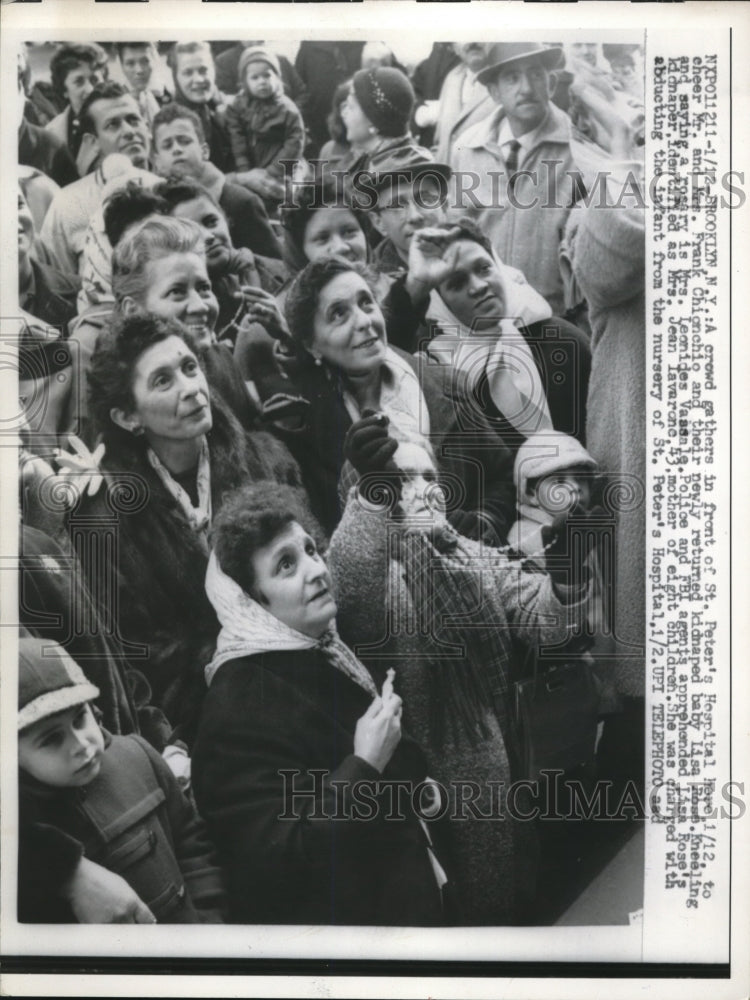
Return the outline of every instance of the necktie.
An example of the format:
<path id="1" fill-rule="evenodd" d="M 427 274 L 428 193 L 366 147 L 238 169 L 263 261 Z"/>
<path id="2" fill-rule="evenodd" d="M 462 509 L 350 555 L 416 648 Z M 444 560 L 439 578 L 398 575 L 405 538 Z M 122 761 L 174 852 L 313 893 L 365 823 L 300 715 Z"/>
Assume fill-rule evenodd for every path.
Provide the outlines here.
<path id="1" fill-rule="evenodd" d="M 512 192 L 514 190 L 519 162 L 519 152 L 521 148 L 521 144 L 518 140 L 514 139 L 508 143 L 508 150 L 505 158 L 507 177 L 508 175 L 508 190 Z"/>

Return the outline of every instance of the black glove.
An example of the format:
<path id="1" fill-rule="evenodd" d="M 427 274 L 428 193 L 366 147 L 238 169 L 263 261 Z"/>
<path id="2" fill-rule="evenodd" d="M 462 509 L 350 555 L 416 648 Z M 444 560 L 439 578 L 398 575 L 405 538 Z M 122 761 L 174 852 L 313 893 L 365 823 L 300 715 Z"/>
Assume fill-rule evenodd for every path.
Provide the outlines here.
<path id="1" fill-rule="evenodd" d="M 455 509 L 447 513 L 447 519 L 451 526 L 461 535 L 467 538 L 482 542 L 488 545 L 495 546 L 499 545 L 499 540 L 495 531 L 488 518 L 479 511 L 470 511 Z"/>
<path id="2" fill-rule="evenodd" d="M 399 443 L 388 435 L 388 417 L 384 414 L 365 409 L 361 419 L 350 426 L 344 441 L 344 453 L 359 474 L 364 475 L 375 472 L 389 471 L 394 468 L 391 459 Z"/>
<path id="3" fill-rule="evenodd" d="M 581 507 L 575 507 L 564 517 L 557 520 L 551 525 L 542 525 L 541 536 L 546 549 L 545 555 L 547 571 L 555 585 L 580 588 L 589 584 L 589 570 L 586 563 L 596 544 L 596 536 L 592 529 L 595 511 L 587 511 Z"/>

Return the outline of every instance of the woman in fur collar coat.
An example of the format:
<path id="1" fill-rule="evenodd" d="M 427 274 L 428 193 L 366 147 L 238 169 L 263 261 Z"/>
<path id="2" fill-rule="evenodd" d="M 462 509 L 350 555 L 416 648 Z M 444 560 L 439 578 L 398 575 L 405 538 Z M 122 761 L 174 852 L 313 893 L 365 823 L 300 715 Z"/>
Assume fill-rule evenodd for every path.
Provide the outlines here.
<path id="1" fill-rule="evenodd" d="M 296 468 L 270 434 L 257 430 L 246 435 L 218 396 L 210 396 L 205 376 L 179 325 L 147 315 L 124 320 L 98 342 L 89 374 L 89 402 L 105 448 L 100 467 L 89 470 L 91 478 L 78 503 L 68 521 L 73 543 L 88 575 L 90 587 L 111 631 L 122 644 L 129 664 L 148 678 L 156 705 L 161 708 L 180 737 L 190 743 L 203 691 L 202 670 L 212 655 L 219 627 L 203 586 L 208 557 L 207 536 L 211 521 L 226 491 L 252 481 L 271 479 L 297 485 Z"/>

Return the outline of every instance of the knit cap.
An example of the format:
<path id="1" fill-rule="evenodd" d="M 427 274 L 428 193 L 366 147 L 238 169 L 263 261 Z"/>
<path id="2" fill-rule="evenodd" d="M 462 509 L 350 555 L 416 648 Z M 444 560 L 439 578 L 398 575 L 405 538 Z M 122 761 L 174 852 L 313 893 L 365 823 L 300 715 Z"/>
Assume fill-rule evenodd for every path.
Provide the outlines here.
<path id="1" fill-rule="evenodd" d="M 261 47 L 251 47 L 244 50 L 240 58 L 238 65 L 238 80 L 241 87 L 244 87 L 246 71 L 249 64 L 256 61 L 266 63 L 280 79 L 281 73 L 280 64 L 276 55 Z"/>
<path id="2" fill-rule="evenodd" d="M 415 100 L 414 90 L 407 76 L 399 70 L 391 67 L 376 67 L 358 71 L 353 78 L 354 93 L 364 113 L 378 131 L 384 136 L 396 137 L 406 133 Z"/>
<path id="3" fill-rule="evenodd" d="M 56 713 L 92 701 L 100 695 L 99 689 L 88 680 L 81 669 L 63 648 L 56 643 L 30 636 L 24 636 L 19 639 L 19 672 L 18 731 L 22 730 L 35 723 Z"/>
<path id="4" fill-rule="evenodd" d="M 580 442 L 571 436 L 559 431 L 547 430 L 529 435 L 517 452 L 514 469 L 514 478 L 519 498 L 525 497 L 529 481 L 535 480 L 543 476 L 575 467 L 582 468 L 596 469 L 597 463 Z"/>

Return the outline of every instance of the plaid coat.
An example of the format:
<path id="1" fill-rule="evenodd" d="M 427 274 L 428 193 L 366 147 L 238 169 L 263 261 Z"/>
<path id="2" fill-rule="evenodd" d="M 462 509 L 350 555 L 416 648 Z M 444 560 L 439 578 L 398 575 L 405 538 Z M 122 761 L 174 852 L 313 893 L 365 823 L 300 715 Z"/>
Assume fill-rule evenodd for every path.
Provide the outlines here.
<path id="1" fill-rule="evenodd" d="M 396 669 L 395 688 L 404 700 L 404 724 L 425 749 L 430 776 L 445 786 L 451 800 L 448 846 L 456 885 L 459 919 L 466 924 L 498 925 L 518 922 L 526 918 L 535 887 L 535 835 L 532 825 L 505 816 L 504 801 L 496 783 L 508 784 L 513 778 L 512 756 L 513 740 L 504 699 L 516 671 L 516 642 L 538 642 L 553 646 L 565 641 L 583 613 L 586 603 L 565 606 L 557 599 L 547 573 L 528 572 L 501 552 L 460 537 L 449 529 L 439 537 L 409 532 L 385 511 L 366 509 L 352 490 L 341 521 L 332 538 L 327 558 L 336 584 L 339 632 L 380 682 L 389 666 Z M 464 804 L 471 795 L 471 810 Z"/>

